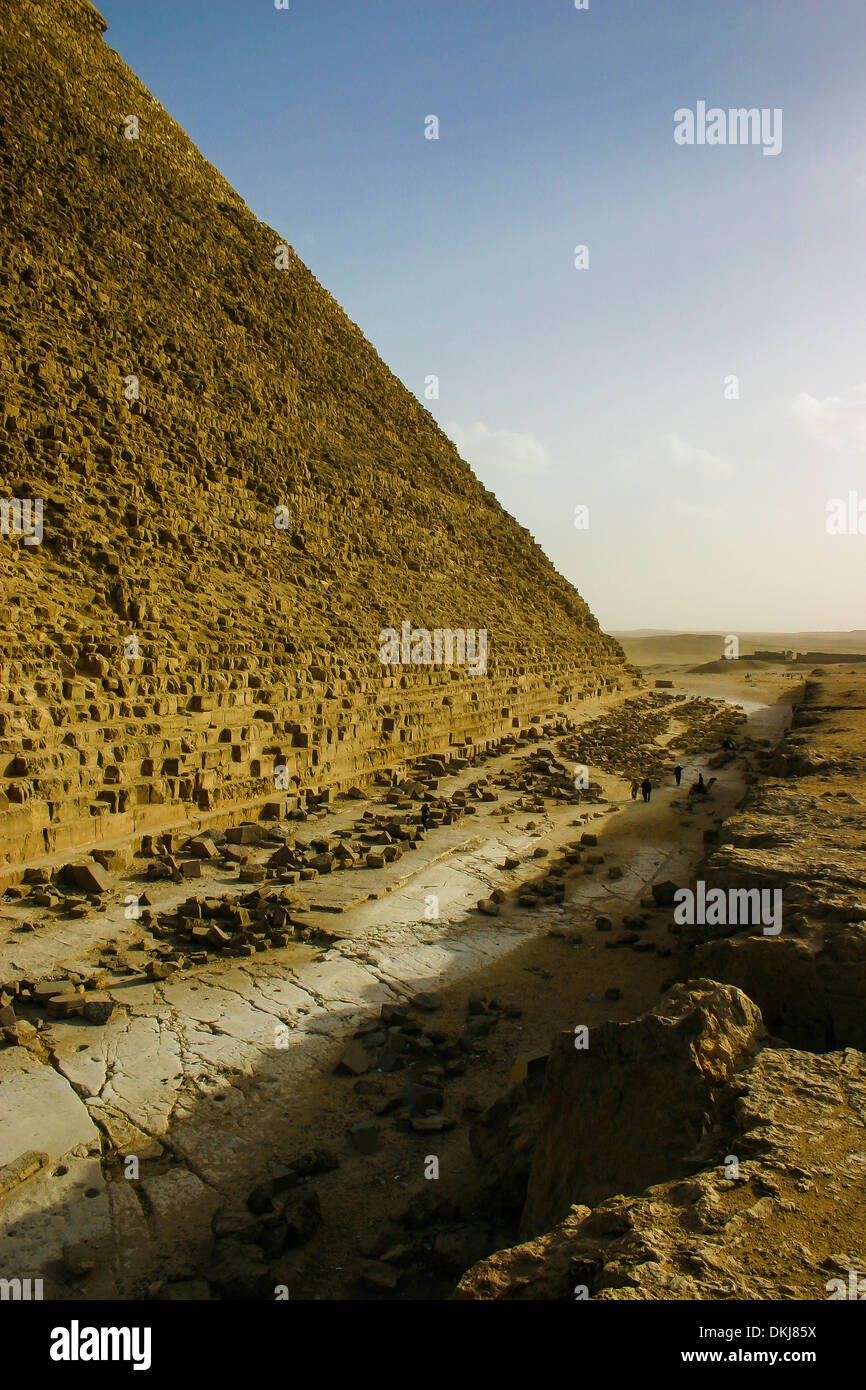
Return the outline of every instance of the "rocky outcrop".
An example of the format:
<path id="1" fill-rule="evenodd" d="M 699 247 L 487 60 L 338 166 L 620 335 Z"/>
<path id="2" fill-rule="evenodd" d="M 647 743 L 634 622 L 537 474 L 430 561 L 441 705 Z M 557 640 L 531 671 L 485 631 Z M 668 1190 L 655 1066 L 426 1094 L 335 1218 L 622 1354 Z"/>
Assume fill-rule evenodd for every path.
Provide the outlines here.
<path id="1" fill-rule="evenodd" d="M 719 1089 L 754 1055 L 762 1030 L 761 1016 L 741 991 L 701 979 L 671 989 L 654 1009 L 626 1023 L 609 1022 L 590 1031 L 584 1048 L 579 1037 L 566 1035 L 554 1050 L 547 1065 L 543 1109 L 522 1224 L 527 1235 L 550 1229 L 576 1203 L 593 1204 L 618 1192 L 636 1192 L 679 1171 L 689 1171 L 689 1156 L 715 1118 Z"/>
<path id="2" fill-rule="evenodd" d="M 804 701 L 782 750 L 767 760 L 773 774 L 755 787 L 740 812 L 723 827 L 722 843 L 700 874 L 709 888 L 758 888 L 781 892 L 781 931 L 775 935 L 735 926 L 684 930 L 690 968 L 736 984 L 758 1004 L 770 1028 L 795 1046 L 822 1050 L 849 1046 L 866 1049 L 866 871 L 863 810 L 866 800 L 866 695 L 859 680 L 841 674 L 807 682 Z M 798 730 L 809 727 L 809 750 Z"/>
<path id="3" fill-rule="evenodd" d="M 0 171 L 0 586 L 0 870 L 70 850 L 186 826 L 235 823 L 277 801 L 290 809 L 324 788 L 346 788 L 428 753 L 460 754 L 623 682 L 626 670 L 619 645 L 602 634 L 583 600 L 471 472 L 430 417 L 276 232 L 258 221 L 100 36 L 105 25 L 86 0 L 21 0 L 0 13 L 4 69 L 0 117 L 6 137 Z M 379 634 L 406 621 L 412 630 L 487 632 L 485 668 L 473 676 L 467 662 L 382 665 Z"/>
<path id="4" fill-rule="evenodd" d="M 757 1300 L 844 1298 L 853 1280 L 865 1274 L 866 1206 L 863 1196 L 863 1127 L 866 1122 L 866 1055 L 852 1050 L 820 1056 L 787 1049 L 764 1049 L 746 1072 L 732 1079 L 724 1089 L 732 1110 L 732 1122 L 707 1133 L 705 1162 L 687 1178 L 662 1182 L 640 1195 L 617 1195 L 597 1206 L 576 1205 L 546 1234 L 480 1261 L 463 1276 L 455 1295 L 458 1299 Z"/>
<path id="5" fill-rule="evenodd" d="M 862 1196 L 866 1117 L 866 898 L 861 807 L 866 799 L 866 695 L 849 673 L 807 682 L 803 704 L 781 751 L 747 751 L 755 763 L 748 800 L 721 832 L 722 843 L 697 873 L 709 893 L 713 888 L 782 891 L 781 932 L 734 923 L 682 926 L 680 970 L 713 977 L 671 989 L 658 1008 L 632 1022 L 596 1029 L 583 1056 L 564 1041 L 552 1055 L 522 1229 L 531 1239 L 475 1265 L 458 1284 L 457 1298 L 730 1300 L 860 1298 L 866 1285 L 866 1203 Z M 776 1037 L 761 1039 L 760 1015 Z"/>

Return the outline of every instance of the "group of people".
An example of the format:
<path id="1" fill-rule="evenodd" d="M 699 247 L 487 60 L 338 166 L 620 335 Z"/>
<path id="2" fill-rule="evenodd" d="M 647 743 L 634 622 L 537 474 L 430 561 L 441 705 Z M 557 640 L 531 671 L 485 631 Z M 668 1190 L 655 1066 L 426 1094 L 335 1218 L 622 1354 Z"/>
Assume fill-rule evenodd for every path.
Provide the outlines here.
<path id="1" fill-rule="evenodd" d="M 641 782 L 633 780 L 630 787 L 632 800 L 636 800 L 640 793 L 645 804 L 650 801 L 653 788 L 651 780 L 647 777 Z M 699 773 L 697 781 L 690 789 L 690 793 L 701 795 L 706 795 L 708 790 L 702 773 Z M 677 787 L 681 785 L 684 769 L 678 763 L 674 769 L 674 776 Z"/>
<path id="2" fill-rule="evenodd" d="M 645 778 L 641 784 L 634 780 L 631 785 L 631 794 L 632 800 L 636 800 L 639 793 L 641 794 L 644 802 L 649 802 L 651 798 L 651 794 L 653 789 L 652 784 L 649 778 Z"/>

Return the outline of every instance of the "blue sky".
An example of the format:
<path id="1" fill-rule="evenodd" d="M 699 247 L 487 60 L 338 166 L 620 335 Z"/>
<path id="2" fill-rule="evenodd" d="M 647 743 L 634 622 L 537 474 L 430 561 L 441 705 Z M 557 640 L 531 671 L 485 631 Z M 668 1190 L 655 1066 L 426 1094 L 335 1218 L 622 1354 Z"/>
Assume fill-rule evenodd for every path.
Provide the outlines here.
<path id="1" fill-rule="evenodd" d="M 109 42 L 260 217 L 280 232 L 368 337 L 394 373 L 421 399 L 481 477 L 577 586 L 606 628 L 841 629 L 866 626 L 866 534 L 828 535 L 827 502 L 855 490 L 866 506 L 866 104 L 863 100 L 866 12 L 860 3 L 756 0 L 592 0 L 583 12 L 570 0 L 297 0 L 282 12 L 269 0 L 100 0 Z M 782 151 L 766 156 L 759 145 L 676 145 L 674 112 L 706 106 L 782 109 Z M 574 247 L 589 247 L 589 269 L 574 269 Z M 439 117 L 439 140 L 424 139 L 428 115 Z M 573 526 L 578 503 L 589 507 L 588 529 Z M 439 399 L 424 398 L 429 375 L 439 378 Z M 738 377 L 739 398 L 725 399 L 730 376 Z"/>

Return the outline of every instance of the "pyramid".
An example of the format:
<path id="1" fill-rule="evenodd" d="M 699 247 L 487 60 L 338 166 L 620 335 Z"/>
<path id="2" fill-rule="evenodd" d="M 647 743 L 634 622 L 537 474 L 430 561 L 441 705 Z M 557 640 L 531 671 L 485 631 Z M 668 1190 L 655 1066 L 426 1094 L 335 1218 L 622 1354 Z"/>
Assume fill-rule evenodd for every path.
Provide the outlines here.
<path id="1" fill-rule="evenodd" d="M 105 22 L 86 0 L 18 0 L 0 14 L 5 81 L 0 92 L 0 591 L 0 872 L 10 873 L 49 856 L 185 825 L 226 824 L 286 811 L 431 754 L 468 758 L 533 723 L 631 680 L 622 652 L 528 534 L 480 483 L 432 419 L 277 233 L 257 219 L 105 42 Z M 407 621 L 413 630 L 460 629 L 488 634 L 486 667 L 473 674 L 464 662 L 382 664 L 380 634 Z"/>

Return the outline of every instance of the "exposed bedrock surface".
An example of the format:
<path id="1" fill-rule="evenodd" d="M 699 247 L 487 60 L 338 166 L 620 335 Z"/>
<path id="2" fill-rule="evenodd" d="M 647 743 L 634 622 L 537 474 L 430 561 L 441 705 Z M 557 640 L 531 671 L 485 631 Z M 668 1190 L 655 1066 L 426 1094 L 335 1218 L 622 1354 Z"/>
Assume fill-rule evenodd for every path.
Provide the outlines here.
<path id="1" fill-rule="evenodd" d="M 642 1189 L 678 1170 L 713 1120 L 717 1091 L 753 1055 L 762 1029 L 760 1013 L 740 991 L 702 980 L 673 987 L 653 1010 L 627 1023 L 605 1023 L 589 1035 L 583 1048 L 575 1036 L 564 1036 L 548 1061 L 541 1123 L 522 1226 L 528 1235 L 547 1230 L 576 1202 L 591 1204 L 619 1192 Z"/>
<path id="2" fill-rule="evenodd" d="M 490 1299 L 649 1299 L 682 1300 L 823 1299 L 831 1295 L 833 1279 L 848 1287 L 851 1269 L 863 1274 L 866 1261 L 866 1205 L 863 1198 L 864 1128 L 866 1121 L 866 1056 L 853 1050 L 818 1056 L 794 1050 L 767 1049 L 725 1089 L 734 1107 L 734 1124 L 708 1133 L 703 1145 L 707 1156 L 691 1177 L 663 1182 L 636 1196 L 617 1195 L 594 1207 L 576 1205 L 547 1233 L 476 1264 L 460 1281 L 456 1297 Z"/>

